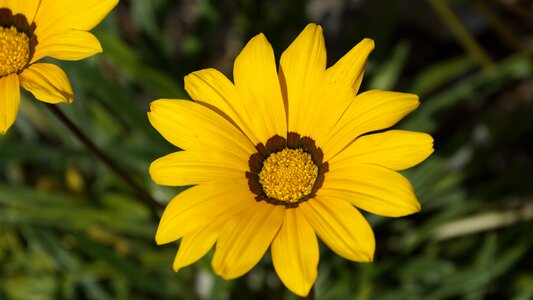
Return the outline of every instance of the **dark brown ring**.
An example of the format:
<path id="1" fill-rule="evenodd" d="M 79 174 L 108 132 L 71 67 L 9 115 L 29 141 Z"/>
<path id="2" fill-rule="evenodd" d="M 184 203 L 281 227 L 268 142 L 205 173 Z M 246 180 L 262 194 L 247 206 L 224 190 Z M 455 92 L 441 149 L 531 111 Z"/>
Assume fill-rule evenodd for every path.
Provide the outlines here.
<path id="1" fill-rule="evenodd" d="M 249 159 L 249 166 L 250 170 L 245 175 L 248 180 L 249 189 L 256 195 L 256 201 L 265 201 L 274 205 L 283 205 L 289 208 L 294 208 L 298 207 L 300 203 L 304 202 L 316 196 L 316 192 L 322 187 L 324 181 L 325 175 L 329 169 L 328 163 L 323 161 L 323 153 L 321 149 L 317 147 L 315 141 L 309 137 L 302 137 L 297 133 L 293 132 L 289 132 L 286 139 L 278 135 L 273 136 L 267 141 L 266 145 L 259 143 L 256 147 L 258 152 L 251 155 Z M 312 189 L 311 193 L 301 198 L 296 202 L 290 203 L 269 197 L 265 193 L 262 186 L 259 181 L 259 174 L 263 166 L 264 161 L 272 154 L 280 151 L 286 148 L 291 149 L 301 149 L 310 155 L 313 161 L 318 168 L 318 174 Z"/>
<path id="2" fill-rule="evenodd" d="M 37 36 L 34 34 L 36 27 L 36 25 L 33 21 L 30 25 L 25 15 L 19 14 L 13 15 L 12 11 L 7 8 L 0 8 L 0 27 L 7 28 L 14 26 L 18 32 L 23 33 L 27 35 L 29 39 L 29 54 L 27 66 L 32 59 L 35 52 L 35 47 L 37 46 L 38 42 Z"/>

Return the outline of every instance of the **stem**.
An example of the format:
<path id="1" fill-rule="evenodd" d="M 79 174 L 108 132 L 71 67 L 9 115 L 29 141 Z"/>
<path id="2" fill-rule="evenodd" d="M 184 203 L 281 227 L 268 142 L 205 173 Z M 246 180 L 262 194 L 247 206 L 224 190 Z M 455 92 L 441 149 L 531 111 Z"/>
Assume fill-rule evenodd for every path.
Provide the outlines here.
<path id="1" fill-rule="evenodd" d="M 136 182 L 122 169 L 116 164 L 93 143 L 57 106 L 51 104 L 45 103 L 46 107 L 52 112 L 90 152 L 113 172 L 134 190 L 139 195 L 141 200 L 145 203 L 155 212 L 164 207 L 158 202 L 141 186 Z"/>
<path id="2" fill-rule="evenodd" d="M 446 25 L 462 46 L 481 67 L 487 67 L 492 65 L 492 60 L 488 54 L 483 49 L 469 33 L 468 31 L 452 11 L 446 2 L 441 0 L 428 0 L 429 3 L 435 11 L 442 19 Z"/>
<path id="3" fill-rule="evenodd" d="M 522 43 L 518 37 L 509 26 L 494 13 L 493 13 L 485 1 L 476 1 L 475 5 L 479 12 L 484 16 L 488 23 L 502 40 L 508 46 L 516 50 L 526 53 L 528 51 L 525 46 L 522 45 Z"/>

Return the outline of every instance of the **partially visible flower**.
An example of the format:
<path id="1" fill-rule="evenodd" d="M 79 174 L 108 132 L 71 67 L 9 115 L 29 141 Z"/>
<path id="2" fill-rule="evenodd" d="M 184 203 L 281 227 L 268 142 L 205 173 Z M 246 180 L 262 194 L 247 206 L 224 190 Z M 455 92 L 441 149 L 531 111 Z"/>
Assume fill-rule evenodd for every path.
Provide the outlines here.
<path id="1" fill-rule="evenodd" d="M 117 0 L 0 0 L 0 134 L 5 134 L 16 119 L 20 102 L 20 86 L 31 92 L 38 100 L 49 103 L 72 102 L 74 97 L 70 83 L 65 73 L 57 65 L 46 63 L 36 63 L 45 56 L 63 60 L 79 60 L 93 55 L 102 52 L 101 45 L 95 36 L 88 32 L 99 23 L 118 4 Z"/>
<path id="2" fill-rule="evenodd" d="M 172 153 L 153 162 L 150 168 L 151 177 L 158 184 L 174 186 L 195 185 L 172 199 L 163 213 L 156 235 L 157 244 L 164 244 L 182 238 L 174 263 L 175 271 L 200 259 L 216 244 L 212 265 L 215 273 L 226 279 L 238 278 L 254 267 L 270 246 L 274 267 L 282 282 L 293 292 L 301 296 L 306 296 L 316 280 L 319 255 L 317 236 L 338 255 L 353 261 L 367 262 L 373 259 L 375 248 L 374 232 L 357 208 L 379 215 L 393 217 L 405 216 L 420 211 L 420 205 L 408 180 L 396 171 L 409 168 L 425 160 L 433 151 L 433 140 L 428 134 L 399 130 L 381 131 L 392 126 L 419 105 L 417 95 L 374 90 L 357 95 L 363 76 L 366 60 L 375 45 L 371 39 L 364 39 L 332 67 L 326 68 L 326 52 L 321 27 L 310 23 L 283 54 L 277 71 L 271 46 L 262 33 L 253 38 L 236 59 L 234 66 L 234 83 L 213 68 L 195 72 L 185 77 L 185 87 L 194 102 L 183 100 L 159 100 L 152 103 L 148 116 L 153 126 L 170 142 L 185 151 Z"/>

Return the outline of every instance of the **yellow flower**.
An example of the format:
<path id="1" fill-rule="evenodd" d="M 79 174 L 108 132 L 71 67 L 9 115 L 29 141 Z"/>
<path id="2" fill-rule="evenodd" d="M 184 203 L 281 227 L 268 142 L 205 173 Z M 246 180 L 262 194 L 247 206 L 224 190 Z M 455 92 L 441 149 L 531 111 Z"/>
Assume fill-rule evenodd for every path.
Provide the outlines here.
<path id="1" fill-rule="evenodd" d="M 274 268 L 283 283 L 293 292 L 301 296 L 306 296 L 316 279 L 319 256 L 317 236 L 334 252 L 349 260 L 363 262 L 372 261 L 375 248 L 374 232 L 357 208 L 379 215 L 393 217 L 403 216 L 420 211 L 420 205 L 408 180 L 396 171 L 412 167 L 427 158 L 432 152 L 433 140 L 428 134 L 397 130 L 373 133 L 391 127 L 419 105 L 417 95 L 374 90 L 356 95 L 362 80 L 366 60 L 374 45 L 372 40 L 364 39 L 334 65 L 326 69 L 326 51 L 321 27 L 310 23 L 283 54 L 277 71 L 272 47 L 263 34 L 256 35 L 243 49 L 234 64 L 234 84 L 215 69 L 200 70 L 185 77 L 185 87 L 194 102 L 183 100 L 158 100 L 153 102 L 148 117 L 153 126 L 171 143 L 184 150 L 167 155 L 153 162 L 150 168 L 151 177 L 157 184 L 175 186 L 195 185 L 171 200 L 164 212 L 156 234 L 157 244 L 164 244 L 182 238 L 174 263 L 175 271 L 198 260 L 216 244 L 212 265 L 215 273 L 228 280 L 243 275 L 256 265 L 270 246 Z"/>
<path id="2" fill-rule="evenodd" d="M 101 45 L 94 35 L 88 32 L 102 20 L 118 2 L 118 0 L 0 0 L 0 134 L 5 134 L 16 118 L 20 102 L 20 86 L 32 93 L 38 100 L 49 103 L 72 102 L 74 97 L 70 83 L 65 73 L 55 65 L 47 63 L 36 63 L 45 56 L 63 60 L 79 60 L 93 55 L 102 52 Z"/>

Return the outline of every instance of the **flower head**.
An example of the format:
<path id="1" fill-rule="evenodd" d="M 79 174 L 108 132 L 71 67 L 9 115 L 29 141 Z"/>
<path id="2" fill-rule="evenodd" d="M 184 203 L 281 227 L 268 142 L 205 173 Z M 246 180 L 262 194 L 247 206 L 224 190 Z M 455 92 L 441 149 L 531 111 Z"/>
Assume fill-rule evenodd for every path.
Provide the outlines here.
<path id="1" fill-rule="evenodd" d="M 158 100 L 153 102 L 148 116 L 153 126 L 171 143 L 184 150 L 167 155 L 153 162 L 149 172 L 157 184 L 176 186 L 194 185 L 171 200 L 164 212 L 156 234 L 156 243 L 163 244 L 182 238 L 174 263 L 176 271 L 202 257 L 216 244 L 212 265 L 215 273 L 226 279 L 238 278 L 254 267 L 270 246 L 274 267 L 282 282 L 292 291 L 301 296 L 307 295 L 316 278 L 319 255 L 317 236 L 338 255 L 353 261 L 367 262 L 373 259 L 375 244 L 373 231 L 358 209 L 384 216 L 396 217 L 411 214 L 421 210 L 410 182 L 397 172 L 420 163 L 432 153 L 433 140 L 428 134 L 397 130 L 373 133 L 391 127 L 419 105 L 417 95 L 375 90 L 357 94 L 363 76 L 366 60 L 374 45 L 372 40 L 364 39 L 334 65 L 326 69 L 326 52 L 321 27 L 310 23 L 283 54 L 277 71 L 271 46 L 262 34 L 257 35 L 245 47 L 235 61 L 233 83 L 215 69 L 200 70 L 185 77 L 185 87 L 194 102 L 185 100 Z"/>
<path id="2" fill-rule="evenodd" d="M 37 63 L 41 58 L 50 57 L 63 60 L 79 60 L 93 55 L 102 51 L 99 41 L 88 31 L 98 24 L 118 2 L 118 0 L 86 0 L 82 1 L 66 0 L 0 0 L 0 134 L 5 134 L 15 120 L 17 115 L 20 101 L 20 86 L 31 92 L 38 100 L 49 103 L 72 102 L 74 97 L 70 83 L 65 73 L 55 65 L 47 63 Z"/>

